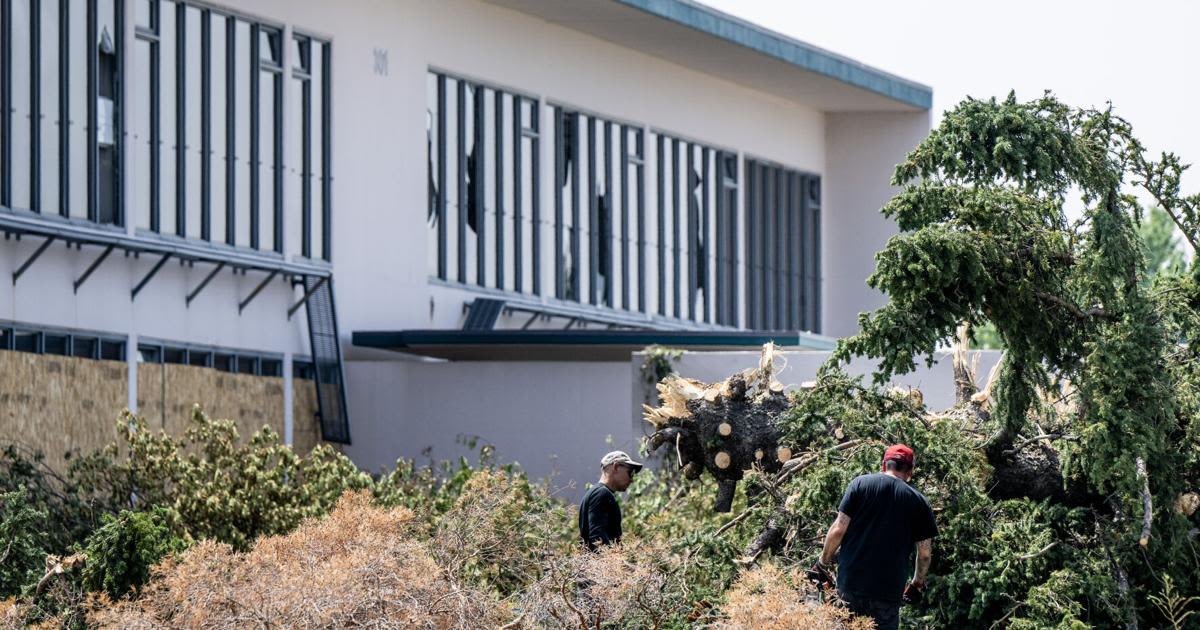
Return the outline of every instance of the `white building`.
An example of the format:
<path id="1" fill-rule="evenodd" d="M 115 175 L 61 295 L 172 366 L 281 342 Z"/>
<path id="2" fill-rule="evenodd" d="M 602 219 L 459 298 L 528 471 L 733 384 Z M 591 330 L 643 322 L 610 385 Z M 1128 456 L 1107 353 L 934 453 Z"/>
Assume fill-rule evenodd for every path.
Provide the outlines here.
<path id="1" fill-rule="evenodd" d="M 214 406 L 232 380 L 204 380 L 204 373 L 249 373 L 282 392 L 262 414 L 290 440 L 316 426 L 294 377 L 318 380 L 321 433 L 369 469 L 385 466 L 398 456 L 455 455 L 455 436 L 478 435 L 539 476 L 558 468 L 568 478 L 588 477 L 605 441 L 635 449 L 628 409 L 636 396 L 630 352 L 652 343 L 694 348 L 745 349 L 772 338 L 791 348 L 829 348 L 832 338 L 855 331 L 857 314 L 881 302 L 863 283 L 893 226 L 879 215 L 893 166 L 929 131 L 931 89 L 685 0 L 343 0 L 231 0 L 226 4 L 184 0 L 0 0 L 0 131 L 0 273 L 14 281 L 0 296 L 0 348 L 126 364 L 126 405 L 153 402 L 164 420 L 188 400 Z M 205 386 L 173 390 L 167 366 L 183 363 Z M 9 378 L 1 391 L 18 395 L 31 385 Z M 4 413 L 14 417 L 29 412 L 11 398 Z"/>

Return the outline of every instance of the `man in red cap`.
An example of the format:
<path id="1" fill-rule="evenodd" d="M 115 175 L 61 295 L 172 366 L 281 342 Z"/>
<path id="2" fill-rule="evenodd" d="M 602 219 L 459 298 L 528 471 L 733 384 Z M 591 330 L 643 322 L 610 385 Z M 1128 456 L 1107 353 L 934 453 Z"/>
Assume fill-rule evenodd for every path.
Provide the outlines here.
<path id="1" fill-rule="evenodd" d="M 821 557 L 809 572 L 810 578 L 823 583 L 833 582 L 828 567 L 834 563 L 836 552 L 838 565 L 837 591 L 853 613 L 873 618 L 878 630 L 898 629 L 900 603 L 919 598 L 925 587 L 925 581 L 931 560 L 931 540 L 937 532 L 934 516 L 926 498 L 908 483 L 913 474 L 914 453 L 907 445 L 898 444 L 889 447 L 883 456 L 882 472 L 858 476 L 849 484 L 839 505 L 837 518 L 827 532 Z M 905 586 L 914 546 L 917 552 L 916 567 L 910 581 Z"/>

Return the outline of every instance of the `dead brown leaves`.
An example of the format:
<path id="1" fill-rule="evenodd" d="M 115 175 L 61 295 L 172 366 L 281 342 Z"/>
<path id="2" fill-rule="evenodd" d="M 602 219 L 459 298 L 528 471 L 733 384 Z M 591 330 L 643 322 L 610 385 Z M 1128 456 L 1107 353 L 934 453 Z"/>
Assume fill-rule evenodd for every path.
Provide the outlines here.
<path id="1" fill-rule="evenodd" d="M 425 628 L 441 630 L 500 626 L 511 615 L 491 597 L 451 579 L 432 558 L 426 545 L 413 539 L 413 513 L 405 508 L 385 509 L 372 506 L 368 493 L 347 493 L 326 519 L 307 521 L 289 535 L 261 538 L 248 553 L 237 553 L 228 545 L 206 541 L 156 568 L 156 576 L 137 601 L 100 602 L 88 619 L 90 625 L 103 628 L 148 628 L 171 627 L 200 628 L 286 627 L 295 628 L 366 626 L 377 628 Z"/>
<path id="2" fill-rule="evenodd" d="M 797 571 L 784 571 L 768 563 L 742 574 L 726 594 L 726 602 L 720 609 L 727 619 L 716 627 L 722 630 L 789 630 L 795 628 L 804 628 L 810 630 L 871 630 L 875 625 L 868 619 L 854 616 L 846 609 L 830 604 L 817 601 L 814 587 Z"/>

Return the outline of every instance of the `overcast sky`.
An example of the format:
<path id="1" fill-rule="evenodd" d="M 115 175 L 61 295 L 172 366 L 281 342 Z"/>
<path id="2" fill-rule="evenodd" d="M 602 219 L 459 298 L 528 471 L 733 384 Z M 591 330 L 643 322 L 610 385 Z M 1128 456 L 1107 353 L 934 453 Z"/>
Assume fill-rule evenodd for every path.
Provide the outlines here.
<path id="1" fill-rule="evenodd" d="M 1102 107 L 1111 100 L 1118 114 L 1130 121 L 1136 134 L 1151 151 L 1171 150 L 1187 163 L 1198 164 L 1185 177 L 1185 193 L 1200 192 L 1200 40 L 1200 2 L 1145 0 L 1141 2 L 1030 0 L 980 2 L 942 0 L 805 2 L 793 0 L 702 0 L 705 4 L 795 38 L 932 87 L 935 126 L 942 112 L 967 97 L 1002 97 L 1014 89 L 1021 100 L 1032 99 L 1048 88 L 1069 105 Z"/>

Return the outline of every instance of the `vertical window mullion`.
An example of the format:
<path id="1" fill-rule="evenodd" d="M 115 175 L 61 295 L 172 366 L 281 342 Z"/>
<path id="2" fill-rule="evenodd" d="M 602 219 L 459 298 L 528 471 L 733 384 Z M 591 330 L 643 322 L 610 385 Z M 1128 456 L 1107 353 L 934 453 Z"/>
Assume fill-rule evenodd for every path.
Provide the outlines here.
<path id="1" fill-rule="evenodd" d="M 332 251 L 332 163 L 332 73 L 331 56 L 332 42 L 326 42 L 322 47 L 322 83 L 320 87 L 322 96 L 322 114 L 321 127 L 322 141 L 322 259 L 331 261 Z"/>
<path id="2" fill-rule="evenodd" d="M 113 159 L 113 220 L 115 224 L 121 226 L 125 225 L 124 188 L 123 184 L 124 164 L 125 127 L 124 118 L 124 88 L 125 46 L 124 13 L 125 3 L 120 0 L 114 0 L 114 39 L 116 62 L 114 70 L 113 137 L 114 154 Z"/>
<path id="3" fill-rule="evenodd" d="M 457 106 L 456 110 L 457 120 L 457 162 L 456 160 L 458 201 L 456 230 L 457 234 L 457 256 L 456 275 L 458 282 L 463 284 L 467 283 L 466 264 L 466 235 L 468 203 L 466 144 L 466 126 L 465 111 L 467 84 L 460 80 L 457 84 Z"/>
<path id="4" fill-rule="evenodd" d="M 487 163 L 486 140 L 486 89 L 482 84 L 474 87 L 473 109 L 473 130 L 475 163 L 472 179 L 475 184 L 475 197 L 472 201 L 476 230 L 475 238 L 476 252 L 476 263 L 475 277 L 477 286 L 486 286 L 486 211 L 485 207 L 486 195 L 486 167 Z"/>
<path id="5" fill-rule="evenodd" d="M 695 144 L 685 142 L 684 146 L 686 151 L 684 181 L 685 179 L 685 192 L 687 203 L 687 236 L 688 240 L 687 265 L 688 272 L 687 291 L 688 300 L 687 317 L 691 320 L 696 321 L 697 278 L 699 267 L 698 261 L 699 251 L 699 235 L 697 221 L 698 210 L 696 206 L 695 195 L 695 187 L 699 182 L 693 182 L 695 163 Z"/>
<path id="6" fill-rule="evenodd" d="M 659 133 L 657 139 L 657 212 L 658 251 L 657 264 L 658 311 L 659 315 L 666 316 L 666 255 L 668 244 L 666 225 L 666 198 L 665 194 L 666 170 L 665 150 L 667 145 L 666 139 Z"/>
<path id="7" fill-rule="evenodd" d="M 186 236 L 186 204 L 187 200 L 186 119 L 186 8 L 183 4 L 175 5 L 176 33 L 175 77 L 176 81 L 176 163 L 175 167 L 176 177 L 176 234 L 181 237 Z"/>
<path id="8" fill-rule="evenodd" d="M 613 201 L 615 197 L 613 193 L 614 183 L 612 165 L 612 137 L 613 123 L 609 121 L 604 121 L 604 140 L 603 147 L 604 159 L 605 205 L 606 213 L 603 219 L 603 226 L 602 237 L 605 243 L 604 247 L 607 254 L 603 262 L 605 273 L 605 280 L 604 303 L 610 307 L 615 307 L 613 284 L 614 286 L 614 254 L 612 246 Z"/>
<path id="9" fill-rule="evenodd" d="M 740 242 L 738 232 L 739 214 L 744 215 L 746 211 L 738 212 L 738 185 L 737 176 L 738 170 L 737 155 L 728 155 L 725 160 L 732 163 L 732 167 L 728 169 L 734 179 L 730 184 L 730 188 L 726 196 L 727 225 L 729 229 L 729 237 L 727 243 L 729 294 L 728 324 L 732 326 L 738 326 L 739 279 L 738 268 L 739 259 L 738 248 Z M 725 180 L 722 174 L 723 186 Z"/>
<path id="10" fill-rule="evenodd" d="M 598 199 L 596 163 L 599 152 L 595 143 L 596 131 L 595 117 L 587 116 L 586 132 L 588 151 L 587 192 L 588 208 L 588 276 L 589 280 L 588 303 L 594 305 L 598 303 L 599 273 L 600 260 L 599 252 L 602 229 L 600 222 L 598 210 Z"/>
<path id="11" fill-rule="evenodd" d="M 97 109 L 98 93 L 98 55 L 97 44 L 98 0 L 86 0 L 86 27 L 87 39 L 85 43 L 86 63 L 86 78 L 87 100 L 86 104 L 87 128 L 87 165 L 86 192 L 87 216 L 89 221 L 96 222 L 99 218 L 98 195 L 98 113 Z"/>
<path id="12" fill-rule="evenodd" d="M 284 215 L 283 194 L 284 194 L 283 175 L 284 156 L 283 151 L 283 73 L 282 68 L 272 70 L 274 99 L 273 118 L 274 169 L 273 176 L 274 193 L 273 198 L 274 224 L 274 251 L 283 254 Z M 279 61 L 282 62 L 282 33 L 279 34 L 280 57 Z"/>
<path id="13" fill-rule="evenodd" d="M 635 132 L 635 142 L 638 160 L 636 171 L 636 191 L 638 238 L 636 250 L 638 277 L 638 311 L 646 313 L 645 266 L 645 252 L 647 245 L 647 236 L 645 226 L 645 173 L 646 157 L 644 131 L 638 128 Z"/>
<path id="14" fill-rule="evenodd" d="M 786 212 L 787 208 L 786 195 L 787 172 L 782 168 L 774 167 L 775 177 L 775 210 L 774 233 L 775 253 L 774 266 L 775 304 L 775 329 L 784 329 L 786 325 L 787 296 L 786 267 L 786 258 L 788 254 L 786 247 L 787 226 L 786 219 Z"/>
<path id="15" fill-rule="evenodd" d="M 237 85 L 236 76 L 236 18 L 229 15 L 226 19 L 226 82 L 225 91 L 226 157 L 225 240 L 227 244 L 232 246 L 236 244 L 236 163 L 237 159 L 236 110 Z"/>
<path id="16" fill-rule="evenodd" d="M 583 298 L 581 291 L 581 230 L 580 183 L 581 173 L 580 162 L 582 153 L 583 131 L 580 124 L 581 116 L 576 113 L 571 113 L 574 138 L 572 145 L 572 156 L 570 177 L 571 187 L 571 209 L 572 223 L 570 233 L 571 264 L 570 283 L 571 292 L 570 299 L 582 302 Z"/>
<path id="17" fill-rule="evenodd" d="M 70 122 L 69 103 L 70 91 L 69 87 L 70 51 L 69 25 L 71 0 L 59 0 L 59 82 L 58 87 L 59 101 L 58 105 L 59 173 L 59 215 L 67 218 L 70 213 L 70 151 L 69 134 Z"/>
<path id="18" fill-rule="evenodd" d="M 672 313 L 675 318 L 680 318 L 682 314 L 682 288 L 680 280 L 681 272 L 681 242 L 680 175 L 680 149 L 682 144 L 679 139 L 672 139 L 671 169 L 670 167 L 672 202 L 672 243 L 673 273 L 672 277 L 673 295 Z"/>
<path id="19" fill-rule="evenodd" d="M 13 56 L 12 47 L 13 37 L 11 0 L 0 0 L 0 49 L 0 122 L 0 206 L 11 207 L 12 199 L 12 121 L 13 115 L 12 98 L 13 86 L 12 63 Z"/>
<path id="20" fill-rule="evenodd" d="M 523 116 L 524 98 L 514 93 L 511 98 L 512 107 L 512 144 L 511 153 L 513 162 L 513 190 L 512 194 L 513 202 L 512 210 L 513 240 L 512 260 L 514 272 L 513 279 L 514 290 L 519 293 L 524 290 L 523 275 L 523 249 L 522 220 L 523 189 L 522 148 L 524 141 L 523 128 Z M 496 259 L 503 262 L 503 257 L 499 251 Z M 498 139 L 497 154 L 502 155 Z M 503 126 L 498 118 L 497 129 Z M 537 226 L 535 221 L 532 228 L 536 232 Z"/>
<path id="21" fill-rule="evenodd" d="M 301 188 L 302 192 L 301 207 L 301 255 L 307 258 L 312 258 L 312 225 L 313 221 L 312 202 L 312 120 L 312 107 L 311 78 L 303 78 L 301 88 L 301 125 L 302 129 L 301 138 Z"/>
<path id="22" fill-rule="evenodd" d="M 40 0 L 29 0 L 30 22 L 30 165 L 29 210 L 41 213 L 41 183 L 41 72 L 40 52 L 41 30 L 40 18 L 41 14 Z"/>
<path id="23" fill-rule="evenodd" d="M 753 329 L 759 329 L 756 309 L 757 305 L 757 295 L 756 291 L 758 274 L 757 269 L 757 223 L 758 201 L 757 170 L 753 161 L 745 160 L 746 186 L 745 192 L 746 212 L 746 246 L 745 250 L 746 268 L 746 328 Z"/>
<path id="24" fill-rule="evenodd" d="M 504 269 L 505 265 L 504 236 L 504 164 L 505 160 L 504 143 L 504 107 L 505 93 L 500 90 L 494 90 L 494 150 L 493 154 L 495 179 L 495 217 L 494 230 L 495 268 L 494 281 L 496 289 L 504 289 Z M 514 136 L 514 143 L 519 142 L 520 136 Z M 515 113 L 519 116 L 519 112 L 514 109 Z"/>
<path id="25" fill-rule="evenodd" d="M 540 122 L 540 101 L 531 98 L 530 117 L 530 124 L 533 135 L 530 148 L 531 169 L 531 182 L 530 197 L 531 205 L 532 275 L 532 290 L 535 295 L 541 295 L 541 274 L 540 265 L 541 261 L 540 200 L 540 145 L 541 141 Z"/>
<path id="26" fill-rule="evenodd" d="M 201 98 L 200 127 L 201 131 L 200 172 L 201 240 L 211 241 L 211 148 L 211 14 L 206 8 L 200 12 L 201 26 L 200 59 L 201 75 Z"/>
<path id="27" fill-rule="evenodd" d="M 630 280 L 629 267 L 630 263 L 629 230 L 629 175 L 630 167 L 628 139 L 629 131 L 626 125 L 619 125 L 620 176 L 621 181 L 620 192 L 621 220 L 621 259 L 622 281 L 621 308 L 630 310 L 630 293 L 629 286 Z"/>
<path id="28" fill-rule="evenodd" d="M 710 224 L 710 190 L 714 189 L 711 184 L 713 179 L 710 174 L 710 155 L 712 151 L 706 148 L 702 150 L 700 187 L 701 202 L 700 217 L 701 237 L 703 256 L 702 274 L 700 279 L 703 297 L 703 322 L 712 323 L 712 313 L 710 303 L 714 303 L 710 278 L 715 270 L 714 261 L 716 253 L 713 246 L 712 228 Z"/>
<path id="29" fill-rule="evenodd" d="M 250 167 L 249 171 L 250 203 L 249 221 L 250 225 L 250 246 L 254 249 L 260 249 L 260 188 L 261 184 L 260 169 L 261 156 L 260 139 L 261 130 L 260 111 L 260 79 L 261 75 L 260 62 L 260 27 L 256 24 L 251 24 L 249 41 L 250 51 L 249 90 L 249 115 Z"/>
<path id="30" fill-rule="evenodd" d="M 565 293 L 564 271 L 562 263 L 563 243 L 563 217 L 564 213 L 562 189 L 565 185 L 565 156 L 564 145 L 566 129 L 563 119 L 564 113 L 560 107 L 554 107 L 555 124 L 555 159 L 554 170 L 555 174 L 554 193 L 555 204 L 554 211 L 554 260 L 555 298 L 562 299 Z"/>
<path id="31" fill-rule="evenodd" d="M 446 155 L 447 126 L 446 103 L 446 76 L 439 74 L 437 78 L 437 103 L 438 111 L 437 126 L 438 162 L 436 167 L 438 172 L 437 221 L 438 259 L 437 263 L 438 279 L 447 280 L 447 230 L 446 226 L 447 214 Z"/>

